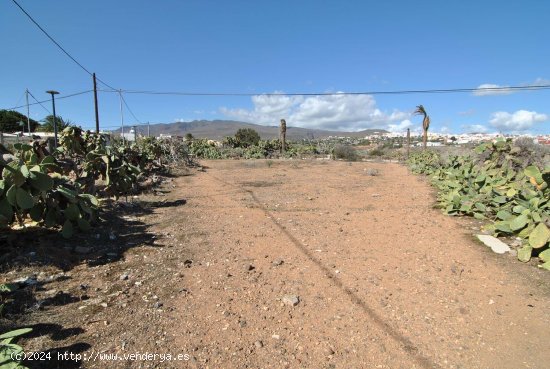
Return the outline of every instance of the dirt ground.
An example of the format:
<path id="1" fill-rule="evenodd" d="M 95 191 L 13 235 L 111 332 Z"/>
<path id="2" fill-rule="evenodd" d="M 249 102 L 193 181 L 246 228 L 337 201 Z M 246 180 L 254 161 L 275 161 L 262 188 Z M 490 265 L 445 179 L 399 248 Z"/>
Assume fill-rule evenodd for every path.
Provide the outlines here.
<path id="1" fill-rule="evenodd" d="M 102 228 L 76 241 L 60 242 L 57 254 L 30 243 L 24 252 L 53 255 L 49 263 L 33 263 L 4 273 L 5 281 L 38 272 L 37 283 L 18 292 L 28 300 L 11 314 L 19 317 L 18 326 L 34 326 L 35 332 L 23 342 L 28 351 L 47 351 L 56 357 L 48 361 L 26 361 L 29 366 L 39 368 L 381 368 L 541 369 L 550 367 L 550 274 L 519 262 L 511 255 L 497 255 L 474 240 L 475 222 L 450 217 L 433 208 L 435 196 L 428 183 L 399 164 L 325 161 L 257 161 L 206 161 L 206 171 L 168 179 L 161 191 L 120 206 Z M 180 356 L 177 361 L 164 358 L 123 357 L 132 353 Z M 63 353 L 81 354 L 80 361 L 60 359 Z M 106 354 L 119 354 L 108 361 Z"/>

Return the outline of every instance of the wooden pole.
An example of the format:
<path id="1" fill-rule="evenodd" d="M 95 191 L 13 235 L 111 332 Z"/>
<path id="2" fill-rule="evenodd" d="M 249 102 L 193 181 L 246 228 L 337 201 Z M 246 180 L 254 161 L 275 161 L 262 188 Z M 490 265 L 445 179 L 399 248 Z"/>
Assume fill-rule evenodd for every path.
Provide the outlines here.
<path id="1" fill-rule="evenodd" d="M 28 97 L 29 93 L 28 89 L 26 89 L 26 96 L 27 114 L 27 119 L 28 131 L 29 137 L 31 137 L 31 133 L 30 116 L 29 101 Z"/>
<path id="2" fill-rule="evenodd" d="M 407 158 L 409 158 L 410 152 L 410 128 L 407 128 Z"/>
<path id="3" fill-rule="evenodd" d="M 99 124 L 99 116 L 98 107 L 97 88 L 96 75 L 97 74 L 93 73 L 93 80 L 94 100 L 95 113 L 96 129 L 96 133 L 99 134 L 99 129 L 100 131 Z"/>

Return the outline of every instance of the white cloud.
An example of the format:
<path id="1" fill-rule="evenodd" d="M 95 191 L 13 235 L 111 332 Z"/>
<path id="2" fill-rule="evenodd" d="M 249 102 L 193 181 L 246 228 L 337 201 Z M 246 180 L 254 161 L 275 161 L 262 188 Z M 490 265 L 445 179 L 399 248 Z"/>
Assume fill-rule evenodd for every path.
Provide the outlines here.
<path id="1" fill-rule="evenodd" d="M 539 86 L 550 85 L 550 80 L 543 78 L 539 77 L 535 79 L 535 81 L 530 85 L 535 86 Z"/>
<path id="2" fill-rule="evenodd" d="M 465 111 L 462 111 L 458 112 L 458 115 L 463 116 L 470 116 L 475 114 L 476 112 L 476 110 L 472 108 Z"/>
<path id="3" fill-rule="evenodd" d="M 418 125 L 415 127 L 413 127 L 413 123 L 408 119 L 406 119 L 397 124 L 390 124 L 385 128 L 389 131 L 395 133 L 406 132 L 407 128 L 411 129 L 412 132 L 420 131 L 420 126 Z"/>
<path id="4" fill-rule="evenodd" d="M 508 88 L 510 86 L 503 86 L 495 84 L 482 84 L 477 87 L 476 91 L 473 92 L 473 95 L 477 96 L 500 95 L 507 95 L 513 93 L 511 92 L 513 91 Z"/>
<path id="5" fill-rule="evenodd" d="M 232 118 L 254 123 L 268 125 L 278 125 L 281 118 L 286 119 L 288 124 L 292 126 L 307 128 L 316 128 L 334 130 L 356 131 L 371 128 L 378 128 L 391 130 L 406 129 L 412 113 L 395 110 L 390 113 L 379 110 L 373 95 L 347 95 L 340 92 L 334 95 L 312 96 L 258 95 L 251 98 L 255 108 L 250 110 L 246 109 L 231 109 L 223 107 L 219 110 L 224 114 Z"/>
<path id="6" fill-rule="evenodd" d="M 478 124 L 474 124 L 470 125 L 464 125 L 461 127 L 465 133 L 486 133 L 490 130 L 486 126 Z"/>
<path id="7" fill-rule="evenodd" d="M 477 96 L 500 95 L 506 95 L 514 93 L 519 91 L 511 89 L 507 86 L 500 85 L 496 84 L 487 83 L 479 85 L 475 91 L 473 91 L 473 95 Z M 526 83 L 519 85 L 522 87 L 532 87 L 537 86 L 550 85 L 550 80 L 544 78 L 538 77 L 531 83 Z"/>
<path id="8" fill-rule="evenodd" d="M 511 113 L 500 111 L 493 113 L 489 122 L 495 128 L 505 131 L 511 131 L 513 132 L 529 130 L 534 124 L 544 122 L 550 119 L 547 115 L 538 113 L 534 111 L 518 110 L 518 111 Z"/>

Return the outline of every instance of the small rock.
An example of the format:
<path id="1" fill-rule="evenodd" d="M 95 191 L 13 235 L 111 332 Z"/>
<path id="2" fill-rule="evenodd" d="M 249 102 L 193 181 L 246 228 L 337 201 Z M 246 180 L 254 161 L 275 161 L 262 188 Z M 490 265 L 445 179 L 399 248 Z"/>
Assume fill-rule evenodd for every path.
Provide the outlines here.
<path id="1" fill-rule="evenodd" d="M 325 354 L 329 356 L 334 354 L 335 353 L 333 349 L 331 347 L 327 347 L 324 351 L 325 351 Z"/>
<path id="2" fill-rule="evenodd" d="M 275 334 L 271 336 L 273 337 L 271 338 L 278 340 L 280 339 L 280 335 Z"/>
<path id="3" fill-rule="evenodd" d="M 19 278 L 13 281 L 13 282 L 22 286 L 30 286 L 35 285 L 38 283 L 36 274 L 31 276 Z"/>
<path id="4" fill-rule="evenodd" d="M 244 320 L 240 320 L 239 322 L 239 326 L 242 328 L 246 327 L 247 326 L 247 322 Z"/>
<path id="5" fill-rule="evenodd" d="M 16 159 L 16 157 L 14 155 L 6 153 L 7 154 L 2 154 L 2 159 L 7 163 L 8 163 Z"/>
<path id="6" fill-rule="evenodd" d="M 83 246 L 76 246 L 75 248 L 75 252 L 79 254 L 87 254 L 91 252 L 91 247 Z"/>
<path id="7" fill-rule="evenodd" d="M 255 269 L 255 268 L 256 267 L 251 264 L 246 264 L 244 268 L 246 272 L 247 271 L 251 271 Z"/>
<path id="8" fill-rule="evenodd" d="M 189 268 L 190 268 L 193 262 L 193 261 L 188 259 L 183 262 L 184 267 Z"/>
<path id="9" fill-rule="evenodd" d="M 284 260 L 280 258 L 276 259 L 272 262 L 273 267 L 274 266 L 279 266 L 283 264 L 284 262 Z"/>
<path id="10" fill-rule="evenodd" d="M 292 295 L 285 295 L 284 297 L 283 295 L 282 301 L 285 305 L 292 306 L 297 306 L 300 301 L 298 296 Z"/>
<path id="11" fill-rule="evenodd" d="M 506 244 L 498 239 L 492 236 L 486 235 L 477 235 L 476 237 L 487 246 L 491 248 L 493 252 L 500 254 L 503 254 L 510 251 L 510 247 Z"/>
<path id="12" fill-rule="evenodd" d="M 104 302 L 99 305 L 105 308 L 109 305 L 108 304 Z"/>
<path id="13" fill-rule="evenodd" d="M 128 280 L 129 278 L 129 274 L 127 273 L 122 274 L 119 278 L 119 279 L 125 281 L 123 280 Z"/>
<path id="14" fill-rule="evenodd" d="M 256 340 L 254 344 L 256 348 L 262 348 L 263 346 L 263 342 L 258 340 L 257 342 Z"/>
<path id="15" fill-rule="evenodd" d="M 153 306 L 156 309 L 158 309 L 162 307 L 163 305 L 163 303 L 159 301 L 158 301 L 154 303 Z"/>

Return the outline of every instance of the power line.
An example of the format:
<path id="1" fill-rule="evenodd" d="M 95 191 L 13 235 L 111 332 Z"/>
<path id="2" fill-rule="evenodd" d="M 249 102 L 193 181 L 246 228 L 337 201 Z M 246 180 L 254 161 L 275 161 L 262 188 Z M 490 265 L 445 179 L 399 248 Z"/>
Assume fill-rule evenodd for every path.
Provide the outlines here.
<path id="1" fill-rule="evenodd" d="M 85 90 L 87 91 L 83 91 L 71 94 L 58 97 L 55 99 L 57 100 L 69 98 L 80 95 L 92 92 L 94 90 Z M 50 101 L 51 100 L 45 100 L 39 101 L 33 96 L 34 100 L 35 98 L 36 103 L 32 103 L 28 105 L 36 105 Z M 17 106 L 12 108 L 6 109 L 2 109 L 5 110 L 16 110 L 23 107 L 26 107 L 26 105 L 20 105 L 22 106 Z"/>
<path id="2" fill-rule="evenodd" d="M 21 96 L 18 100 L 16 104 L 14 105 L 19 105 L 19 104 L 24 96 L 25 96 L 25 91 L 24 91 Z"/>
<path id="3" fill-rule="evenodd" d="M 130 94 L 163 95 L 198 96 L 243 96 L 241 97 L 262 96 L 330 96 L 353 95 L 380 95 L 413 94 L 422 93 L 426 94 L 435 93 L 453 93 L 476 92 L 496 92 L 515 91 L 538 90 L 543 90 L 550 89 L 550 85 L 533 85 L 529 86 L 488 87 L 476 88 L 461 88 L 439 89 L 409 90 L 372 91 L 358 92 L 333 92 L 311 93 L 220 93 L 216 92 L 210 93 L 171 91 L 135 90 L 122 90 L 122 92 Z M 119 91 L 99 90 L 105 92 L 117 92 Z"/>
<path id="4" fill-rule="evenodd" d="M 119 96 L 121 97 L 124 104 L 130 113 L 133 117 L 138 123 L 143 124 L 135 115 L 128 105 L 122 94 Z"/>
<path id="5" fill-rule="evenodd" d="M 52 113 L 43 105 L 42 104 L 42 103 L 37 100 L 31 92 L 27 90 L 29 94 L 37 103 L 38 104 L 45 110 L 50 114 Z"/>
<path id="6" fill-rule="evenodd" d="M 41 26 L 16 0 L 12 0 L 15 5 L 39 28 L 60 50 L 89 75 L 92 76 L 92 73 L 72 56 L 68 51 L 64 48 Z M 114 88 L 100 79 L 96 77 L 98 81 L 99 81 L 107 87 L 114 90 Z"/>

